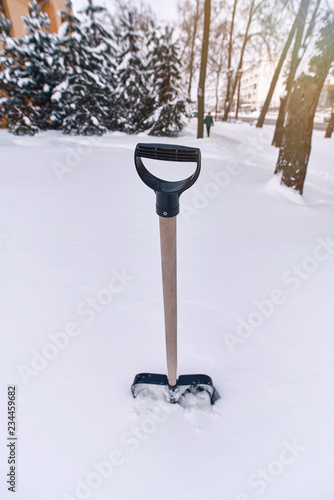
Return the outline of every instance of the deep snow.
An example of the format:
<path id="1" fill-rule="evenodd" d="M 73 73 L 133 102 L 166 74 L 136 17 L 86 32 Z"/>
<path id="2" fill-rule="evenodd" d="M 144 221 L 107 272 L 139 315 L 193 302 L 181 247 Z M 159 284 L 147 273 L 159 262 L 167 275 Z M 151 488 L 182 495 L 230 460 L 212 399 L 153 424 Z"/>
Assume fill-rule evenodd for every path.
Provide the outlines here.
<path id="1" fill-rule="evenodd" d="M 270 126 L 260 130 L 246 124 L 215 124 L 210 139 L 196 140 L 194 121 L 176 141 L 114 133 L 101 138 L 69 137 L 53 132 L 30 138 L 19 138 L 0 130 L 1 162 L 0 230 L 1 262 L 1 325 L 0 498 L 6 500 L 14 496 L 7 489 L 7 385 L 17 385 L 17 500 L 119 499 L 123 500 L 328 500 L 334 496 L 334 407 L 333 318 L 334 240 L 333 217 L 334 206 L 333 141 L 316 132 L 303 198 L 280 186 L 272 174 L 278 151 L 270 146 L 273 130 Z M 195 186 L 182 195 L 178 227 L 179 373 L 202 372 L 211 375 L 222 397 L 212 409 L 187 409 L 159 401 L 131 399 L 130 387 L 135 374 L 142 371 L 165 373 L 165 362 L 158 224 L 153 193 L 137 178 L 132 157 L 137 142 L 173 142 L 202 148 L 202 172 Z M 189 172 L 188 165 L 176 168 Z M 41 353 L 52 359 L 42 361 Z"/>

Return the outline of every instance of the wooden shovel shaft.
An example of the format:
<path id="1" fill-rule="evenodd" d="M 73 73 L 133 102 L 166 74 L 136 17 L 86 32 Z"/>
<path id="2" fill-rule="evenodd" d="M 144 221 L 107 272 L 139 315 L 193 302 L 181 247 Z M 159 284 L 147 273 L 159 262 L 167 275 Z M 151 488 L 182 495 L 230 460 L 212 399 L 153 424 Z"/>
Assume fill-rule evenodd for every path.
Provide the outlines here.
<path id="1" fill-rule="evenodd" d="M 169 218 L 159 217 L 160 225 L 161 258 L 162 262 L 162 276 L 164 304 L 165 326 L 167 361 L 168 382 L 170 386 L 175 386 L 177 382 L 177 272 L 176 249 L 176 216 Z"/>

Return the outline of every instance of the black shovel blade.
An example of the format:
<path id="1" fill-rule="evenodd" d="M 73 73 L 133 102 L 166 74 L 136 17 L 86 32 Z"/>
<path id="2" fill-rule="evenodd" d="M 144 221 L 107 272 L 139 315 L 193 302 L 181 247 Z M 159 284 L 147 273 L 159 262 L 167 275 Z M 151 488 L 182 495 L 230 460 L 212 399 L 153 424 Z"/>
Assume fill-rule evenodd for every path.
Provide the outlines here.
<path id="1" fill-rule="evenodd" d="M 169 403 L 181 403 L 188 395 L 193 394 L 207 393 L 210 399 L 210 403 L 213 405 L 220 397 L 213 385 L 212 378 L 204 374 L 186 375 L 180 375 L 175 386 L 171 386 L 169 385 L 167 376 L 162 374 L 141 373 L 136 375 L 131 388 L 133 396 L 137 397 L 138 394 L 155 386 L 154 393 L 158 394 L 165 398 Z"/>

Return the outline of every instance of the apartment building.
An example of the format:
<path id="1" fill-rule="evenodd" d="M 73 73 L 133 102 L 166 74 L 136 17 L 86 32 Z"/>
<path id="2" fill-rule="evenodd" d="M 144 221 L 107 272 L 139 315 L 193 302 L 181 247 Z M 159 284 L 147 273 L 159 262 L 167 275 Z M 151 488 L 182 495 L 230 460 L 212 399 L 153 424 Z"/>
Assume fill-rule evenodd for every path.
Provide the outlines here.
<path id="1" fill-rule="evenodd" d="M 246 109 L 248 111 L 252 109 L 261 110 L 268 92 L 275 69 L 278 61 L 273 61 L 263 60 L 255 63 L 246 68 L 242 75 L 240 93 L 242 109 Z M 332 108 L 334 99 L 334 78 L 332 74 L 329 74 L 326 80 L 319 99 L 318 105 L 318 109 Z M 269 109 L 278 109 L 280 105 L 280 97 L 285 89 L 286 71 L 288 70 L 283 67 L 274 92 Z"/>
<path id="2" fill-rule="evenodd" d="M 251 65 L 244 70 L 241 80 L 241 87 L 240 91 L 241 103 L 248 105 L 251 109 L 261 109 L 264 103 L 275 69 L 277 64 L 277 60 L 270 61 L 268 60 L 261 60 Z M 280 104 L 280 96 L 284 90 L 284 68 L 283 68 L 275 89 L 271 102 L 271 108 L 278 108 Z"/>
<path id="3" fill-rule="evenodd" d="M 324 86 L 320 95 L 318 104 L 318 108 L 333 108 L 334 106 L 334 75 L 333 73 L 329 73 L 324 84 Z"/>
<path id="4" fill-rule="evenodd" d="M 12 23 L 12 35 L 15 37 L 20 37 L 26 34 L 25 33 L 24 24 L 22 20 L 22 16 L 26 16 L 28 12 L 30 0 L 0 0 L 0 11 L 4 13 L 8 19 L 10 19 Z M 57 12 L 65 8 L 65 0 L 38 0 L 42 7 L 43 11 L 47 13 L 51 21 L 50 28 L 52 32 L 57 32 L 61 22 Z"/>

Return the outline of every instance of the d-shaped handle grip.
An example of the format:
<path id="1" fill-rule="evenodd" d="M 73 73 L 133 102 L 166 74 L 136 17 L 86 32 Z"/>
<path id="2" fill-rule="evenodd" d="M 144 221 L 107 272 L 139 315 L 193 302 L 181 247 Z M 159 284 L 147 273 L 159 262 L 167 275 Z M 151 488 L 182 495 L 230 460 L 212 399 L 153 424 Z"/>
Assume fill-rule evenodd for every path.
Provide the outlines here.
<path id="1" fill-rule="evenodd" d="M 199 175 L 201 167 L 201 153 L 199 148 L 194 148 L 176 145 L 151 143 L 153 144 L 139 143 L 136 147 L 134 156 L 136 169 L 140 177 L 146 185 L 155 191 L 156 195 L 156 211 L 159 216 L 166 217 L 175 217 L 179 212 L 179 198 L 182 193 L 194 184 Z M 142 158 L 154 159 L 156 160 L 182 162 L 192 162 L 196 163 L 196 171 L 189 177 L 180 181 L 169 181 L 157 178 L 147 170 L 142 161 Z"/>

